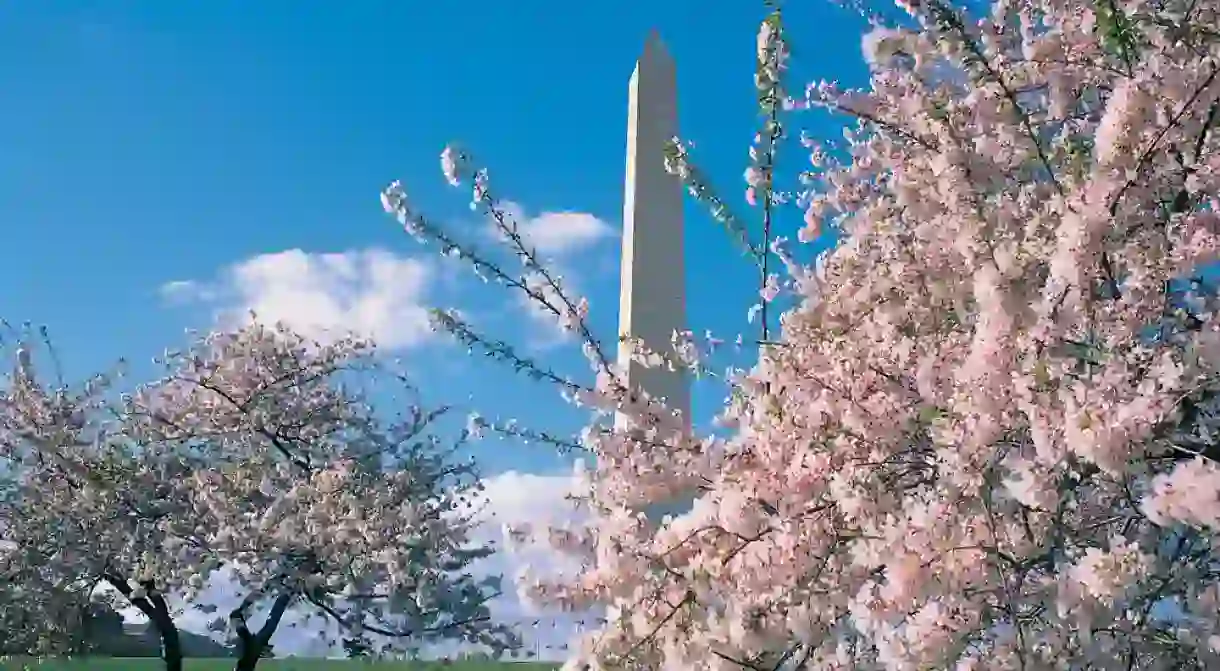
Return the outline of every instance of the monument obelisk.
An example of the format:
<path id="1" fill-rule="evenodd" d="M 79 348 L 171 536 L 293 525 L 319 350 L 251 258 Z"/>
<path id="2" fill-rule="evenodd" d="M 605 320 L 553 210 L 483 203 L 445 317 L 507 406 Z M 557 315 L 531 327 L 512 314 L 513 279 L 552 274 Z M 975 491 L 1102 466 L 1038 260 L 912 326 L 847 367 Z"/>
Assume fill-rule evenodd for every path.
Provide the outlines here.
<path id="1" fill-rule="evenodd" d="M 629 95 L 620 288 L 619 335 L 641 339 L 650 350 L 672 356 L 672 334 L 685 328 L 685 286 L 683 198 L 681 181 L 664 169 L 665 146 L 677 133 L 676 75 L 674 63 L 655 30 L 648 37 L 629 84 Z M 620 341 L 618 357 L 627 370 L 627 382 L 631 390 L 643 390 L 655 398 L 664 398 L 669 409 L 681 412 L 689 427 L 690 417 L 689 375 L 682 369 L 648 368 L 634 362 L 628 364 L 630 346 Z"/>

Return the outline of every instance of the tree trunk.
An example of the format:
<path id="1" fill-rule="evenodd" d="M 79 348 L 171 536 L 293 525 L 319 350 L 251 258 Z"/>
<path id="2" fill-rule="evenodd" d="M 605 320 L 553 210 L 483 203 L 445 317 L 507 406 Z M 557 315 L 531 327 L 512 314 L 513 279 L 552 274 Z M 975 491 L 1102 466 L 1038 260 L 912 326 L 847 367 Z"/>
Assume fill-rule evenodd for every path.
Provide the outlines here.
<path id="1" fill-rule="evenodd" d="M 179 633 L 169 613 L 168 606 L 161 595 L 155 591 L 151 583 L 146 584 L 147 595 L 132 599 L 133 590 L 126 580 L 117 575 L 107 575 L 104 580 L 121 593 L 147 617 L 155 628 L 161 641 L 162 655 L 166 671 L 183 671 L 183 658 Z"/>
<path id="2" fill-rule="evenodd" d="M 254 671 L 260 658 L 258 653 L 250 654 L 250 648 L 243 647 L 242 652 L 234 668 L 235 671 Z"/>
<path id="3" fill-rule="evenodd" d="M 165 671 L 183 671 L 183 657 L 179 633 L 176 626 L 166 613 L 163 622 L 155 624 L 160 637 L 162 646 L 162 655 L 165 662 Z"/>
<path id="4" fill-rule="evenodd" d="M 276 599 L 266 621 L 256 634 L 250 631 L 245 618 L 245 609 L 251 604 L 249 598 L 231 612 L 230 617 L 239 640 L 239 656 L 233 671 L 254 671 L 270 641 L 294 595 L 290 594 L 281 594 Z"/>

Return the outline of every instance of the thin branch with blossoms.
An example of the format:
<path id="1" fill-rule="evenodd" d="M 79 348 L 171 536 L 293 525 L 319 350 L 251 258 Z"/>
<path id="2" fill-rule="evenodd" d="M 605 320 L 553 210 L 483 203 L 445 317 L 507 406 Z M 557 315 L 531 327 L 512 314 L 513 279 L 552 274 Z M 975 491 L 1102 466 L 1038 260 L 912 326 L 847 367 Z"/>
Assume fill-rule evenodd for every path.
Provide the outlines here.
<path id="1" fill-rule="evenodd" d="M 706 177 L 693 161 L 690 154 L 692 148 L 690 144 L 674 137 L 665 146 L 665 168 L 669 173 L 678 177 L 689 194 L 697 201 L 706 205 L 713 219 L 722 225 L 733 238 L 735 243 L 743 252 L 757 263 L 763 254 L 761 246 L 756 245 L 751 241 L 748 228 L 732 210 L 729 205 L 718 196 Z"/>
<path id="2" fill-rule="evenodd" d="M 507 342 L 494 339 L 476 332 L 456 311 L 433 310 L 430 315 L 438 327 L 472 350 L 477 349 L 482 350 L 485 356 L 506 363 L 516 371 L 525 375 L 531 379 L 547 382 L 570 392 L 589 391 L 589 388 L 559 374 L 520 354 Z"/>
<path id="3" fill-rule="evenodd" d="M 472 191 L 471 208 L 483 214 L 494 226 L 499 240 L 521 265 L 520 275 L 510 272 L 470 245 L 463 244 L 411 206 L 407 194 L 399 182 L 392 182 L 381 194 L 383 208 L 398 220 L 407 232 L 426 244 L 437 244 L 444 255 L 466 261 L 478 275 L 491 278 L 511 291 L 519 292 L 528 302 L 553 317 L 564 330 L 578 335 L 584 356 L 592 364 L 596 377 L 595 385 L 581 385 L 539 366 L 517 353 L 508 343 L 478 334 L 453 310 L 432 311 L 433 324 L 451 332 L 455 338 L 472 349 L 480 349 L 492 359 L 509 365 L 536 379 L 548 380 L 587 406 L 597 408 L 604 414 L 621 413 L 625 416 L 638 417 L 641 425 L 652 431 L 672 424 L 670 413 L 657 400 L 649 398 L 639 390 L 629 390 L 622 375 L 588 325 L 588 301 L 570 296 L 559 277 L 546 266 L 519 229 L 518 224 L 491 192 L 488 171 L 472 167 L 472 158 L 462 150 L 448 146 L 441 154 L 442 171 L 451 186 L 461 186 L 469 181 Z"/>
<path id="4" fill-rule="evenodd" d="M 441 228 L 433 225 L 420 214 L 410 208 L 405 193 L 397 182 L 391 184 L 382 194 L 382 202 L 387 212 L 395 216 L 409 232 L 427 241 L 434 241 L 441 244 L 445 254 L 467 261 L 477 272 L 486 274 L 511 289 L 519 291 L 530 301 L 548 312 L 568 329 L 575 329 L 581 337 L 587 354 L 599 364 L 602 371 L 608 373 L 612 370 L 609 361 L 600 344 L 584 324 L 582 308 L 566 294 L 559 279 L 539 262 L 537 255 L 521 236 L 515 221 L 490 194 L 486 170 L 473 170 L 468 167 L 469 156 L 448 147 L 442 157 L 447 179 L 456 187 L 466 178 L 474 181 L 472 207 L 479 209 L 489 217 L 523 266 L 523 276 L 513 277 L 498 265 L 477 254 L 470 245 L 460 245 Z"/>

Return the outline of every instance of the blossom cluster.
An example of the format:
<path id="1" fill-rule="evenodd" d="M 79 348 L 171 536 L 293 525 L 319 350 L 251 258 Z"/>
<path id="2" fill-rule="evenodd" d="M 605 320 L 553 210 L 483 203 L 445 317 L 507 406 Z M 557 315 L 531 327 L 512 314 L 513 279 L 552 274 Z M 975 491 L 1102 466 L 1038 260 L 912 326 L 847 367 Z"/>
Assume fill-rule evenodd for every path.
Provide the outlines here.
<path id="1" fill-rule="evenodd" d="M 592 425 L 583 442 L 595 458 L 583 482 L 592 523 L 549 535 L 585 567 L 575 578 L 531 584 L 534 597 L 569 608 L 605 607 L 607 626 L 584 639 L 568 668 L 697 669 L 1176 669 L 1220 666 L 1216 533 L 1220 530 L 1220 452 L 1213 441 L 1220 377 L 1215 266 L 1220 239 L 1220 5 L 1212 0 L 1125 1 L 995 0 L 980 19 L 943 0 L 900 3 L 905 19 L 877 25 L 864 44 L 871 74 L 868 86 L 854 91 L 823 81 L 780 108 L 760 95 L 763 112 L 796 115 L 803 108 L 824 107 L 854 120 L 837 150 L 809 142 L 812 170 L 796 202 L 804 208 L 804 243 L 833 230 L 839 244 L 812 265 L 785 259 L 799 303 L 780 318 L 780 335 L 736 383 L 721 421 L 734 429 L 728 439 L 695 438 L 616 384 L 614 367 L 596 366 L 599 382 L 571 395 L 587 406 L 632 418 L 611 432 Z M 780 91 L 787 55 L 774 14 L 759 33 L 760 92 Z M 686 145 L 674 144 L 669 165 L 736 235 L 745 230 L 691 164 Z M 769 155 L 778 126 L 768 125 L 747 175 L 748 199 L 763 209 L 777 204 Z M 690 510 L 661 517 L 645 505 L 695 490 Z M 756 259 L 776 251 L 745 238 Z M 765 274 L 764 293 L 773 298 L 778 283 Z"/>
<path id="2" fill-rule="evenodd" d="M 28 617 L 13 623 L 15 634 L 32 634 L 31 650 L 58 653 L 53 622 L 64 622 L 105 583 L 119 600 L 144 612 L 161 636 L 168 670 L 182 668 L 174 618 L 221 572 L 240 589 L 241 604 L 230 613 L 216 613 L 216 626 L 238 639 L 244 667 L 252 670 L 288 608 L 298 608 L 325 625 L 319 628 L 385 651 L 412 651 L 443 640 L 465 642 L 498 654 L 516 646 L 519 638 L 508 628 L 491 620 L 488 602 L 501 592 L 495 579 L 477 579 L 466 568 L 493 550 L 472 540 L 481 485 L 472 464 L 452 459 L 453 449 L 429 427 L 442 411 L 423 410 L 407 380 L 377 356 L 372 343 L 350 337 L 319 345 L 284 328 L 253 324 L 208 334 L 160 359 L 163 376 L 126 394 L 114 395 L 105 378 L 89 382 L 82 391 L 43 382 L 26 349 L 16 351 L 16 366 L 0 393 L 0 456 L 5 466 L 4 496 L 0 500 L 0 581 L 18 586 L 0 593 L 0 611 L 43 615 L 46 623 Z M 388 414 L 369 401 L 380 392 L 396 392 L 399 408 Z M 253 632 L 245 621 L 258 603 L 272 606 L 264 624 Z"/>

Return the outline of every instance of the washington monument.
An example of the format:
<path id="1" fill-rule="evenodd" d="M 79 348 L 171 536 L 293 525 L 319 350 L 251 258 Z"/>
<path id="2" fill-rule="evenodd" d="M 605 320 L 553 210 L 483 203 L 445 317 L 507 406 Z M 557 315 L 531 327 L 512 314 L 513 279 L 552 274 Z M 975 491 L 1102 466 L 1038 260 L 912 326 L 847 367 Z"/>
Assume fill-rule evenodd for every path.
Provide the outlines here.
<path id="1" fill-rule="evenodd" d="M 649 36 L 629 82 L 629 87 L 622 251 L 621 258 L 619 335 L 641 339 L 650 350 L 672 357 L 672 333 L 686 329 L 683 198 L 681 181 L 664 169 L 665 146 L 677 133 L 677 117 L 675 64 L 654 30 Z M 665 398 L 668 409 L 680 411 L 690 426 L 690 393 L 688 376 L 684 371 L 642 367 L 638 362 L 627 365 L 627 382 L 631 390 L 642 389 L 655 398 Z M 631 349 L 620 341 L 618 358 L 625 365 Z"/>

